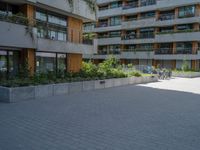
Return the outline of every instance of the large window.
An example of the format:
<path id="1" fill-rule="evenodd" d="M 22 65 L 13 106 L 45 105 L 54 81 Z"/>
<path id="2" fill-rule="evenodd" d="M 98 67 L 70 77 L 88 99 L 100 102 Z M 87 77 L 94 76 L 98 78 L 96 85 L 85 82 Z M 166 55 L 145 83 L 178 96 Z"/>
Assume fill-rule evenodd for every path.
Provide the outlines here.
<path id="1" fill-rule="evenodd" d="M 40 11 L 36 11 L 36 16 L 38 27 L 37 33 L 38 37 L 43 38 L 48 38 L 54 40 L 66 41 L 67 39 L 67 19 L 63 17 L 58 16 L 50 14 L 47 12 L 39 10 Z"/>
<path id="2" fill-rule="evenodd" d="M 111 26 L 120 25 L 121 23 L 121 17 L 119 16 L 115 17 L 111 17 L 110 20 L 110 24 Z"/>
<path id="3" fill-rule="evenodd" d="M 19 68 L 19 58 L 20 52 L 18 51 L 12 51 L 0 50 L 0 79 L 3 79 L 15 76 L 18 74 Z"/>
<path id="4" fill-rule="evenodd" d="M 179 8 L 179 16 L 180 18 L 187 17 L 191 17 L 195 16 L 195 7 L 193 4 L 192 6 L 188 6 L 182 7 Z"/>
<path id="5" fill-rule="evenodd" d="M 36 72 L 44 73 L 51 72 L 61 72 L 66 71 L 66 54 L 52 53 L 40 52 L 36 52 Z"/>
<path id="6" fill-rule="evenodd" d="M 177 43 L 176 46 L 176 50 L 177 54 L 192 54 L 192 43 L 191 42 L 187 42 L 183 43 L 185 42 L 179 42 L 181 43 Z"/>

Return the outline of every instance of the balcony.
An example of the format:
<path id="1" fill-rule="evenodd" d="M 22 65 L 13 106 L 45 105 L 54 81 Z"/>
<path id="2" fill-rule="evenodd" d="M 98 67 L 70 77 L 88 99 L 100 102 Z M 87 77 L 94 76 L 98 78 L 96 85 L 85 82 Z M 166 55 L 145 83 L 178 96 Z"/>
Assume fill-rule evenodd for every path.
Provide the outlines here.
<path id="1" fill-rule="evenodd" d="M 97 18 L 102 18 L 106 17 L 117 16 L 122 14 L 122 7 L 118 7 L 116 8 L 109 9 L 98 11 L 97 16 L 99 17 Z"/>
<path id="2" fill-rule="evenodd" d="M 158 21 L 172 20 L 175 19 L 175 15 L 170 13 L 168 14 L 161 14 L 158 19 Z"/>
<path id="3" fill-rule="evenodd" d="M 126 50 L 121 52 L 121 59 L 153 59 L 154 57 L 154 51 L 151 51 L 147 50 L 147 51 L 140 49 L 142 50 L 130 51 Z"/>
<path id="4" fill-rule="evenodd" d="M 123 9 L 127 9 L 140 7 L 139 6 L 139 2 L 131 2 L 123 6 Z"/>
<path id="5" fill-rule="evenodd" d="M 132 35 L 126 35 L 122 37 L 123 44 L 133 44 L 148 43 L 154 43 L 155 41 L 155 35 L 151 33 L 142 33 L 144 34 Z"/>
<path id="6" fill-rule="evenodd" d="M 105 32 L 110 31 L 121 30 L 122 28 L 121 27 L 121 23 L 120 25 L 110 26 L 107 24 L 103 24 L 99 25 L 99 26 L 95 28 L 95 32 L 104 32 L 107 31 Z"/>
<path id="7" fill-rule="evenodd" d="M 55 37 L 45 36 L 44 38 L 40 38 L 37 34 L 38 34 L 38 30 L 35 26 L 25 25 L 27 22 L 23 21 L 28 19 L 21 19 L 18 15 L 18 17 L 14 16 L 4 17 L 3 18 L 1 14 L 0 21 L 0 35 L 4 35 L 0 37 L 0 45 L 3 46 L 8 47 L 25 48 L 29 48 L 36 49 L 39 51 L 53 52 L 74 53 L 87 53 L 85 54 L 91 53 L 92 55 L 94 47 L 90 45 L 83 44 L 82 42 L 76 42 L 78 43 L 67 41 L 60 41 L 55 39 Z M 77 30 L 73 29 L 73 33 L 76 32 L 74 35 L 78 35 Z M 67 28 L 64 29 L 67 30 Z"/>
<path id="8" fill-rule="evenodd" d="M 200 1 L 200 0 L 157 0 L 157 8 L 160 9 L 168 8 L 172 7 L 173 8 L 177 7 L 190 5 L 194 4 L 198 4 Z"/>
<path id="9" fill-rule="evenodd" d="M 85 21 L 87 22 L 96 20 L 95 15 L 95 13 L 91 11 L 91 10 L 88 5 L 84 0 L 72 0 L 73 4 L 71 5 L 75 6 L 72 8 L 68 1 L 69 0 L 26 0 L 30 2 L 28 3 L 33 3 L 33 5 L 36 5 L 42 8 L 48 9 L 50 10 L 54 10 L 58 12 L 62 12 L 66 14 L 66 13 L 72 16 L 76 16 L 77 18 L 81 18 L 80 17 Z"/>
<path id="10" fill-rule="evenodd" d="M 131 3 L 124 6 L 123 5 L 123 9 L 122 13 L 123 15 L 132 14 L 140 13 L 150 11 L 156 10 L 157 9 L 156 4 L 156 0 L 147 0 L 149 1 L 139 4 L 136 2 Z"/>
<path id="11" fill-rule="evenodd" d="M 132 29 L 141 28 L 150 27 L 154 25 L 156 21 L 156 19 L 154 18 L 145 18 L 147 19 L 143 19 L 131 21 L 126 21 L 122 23 L 122 28 L 125 29 Z"/>
<path id="12" fill-rule="evenodd" d="M 177 25 L 182 24 L 195 23 L 200 22 L 200 17 L 196 16 L 187 18 L 174 18 L 174 20 L 172 15 L 171 17 L 168 18 L 170 19 L 166 19 L 162 18 L 161 20 L 157 20 L 154 24 L 154 26 L 160 27 L 161 26 L 166 26 L 175 25 L 175 24 Z"/>
<path id="13" fill-rule="evenodd" d="M 110 45 L 117 44 L 121 44 L 121 37 L 104 37 L 106 38 L 101 38 L 97 39 L 98 41 L 98 45 Z"/>
<path id="14" fill-rule="evenodd" d="M 192 48 L 177 48 L 175 51 L 175 53 L 173 53 L 173 50 L 168 48 L 163 49 L 165 50 L 161 49 L 156 50 L 154 57 L 154 59 L 159 60 L 195 60 L 200 59 L 200 52 L 198 52 L 194 54 L 192 52 Z"/>
<path id="15" fill-rule="evenodd" d="M 155 55 L 169 55 L 173 54 L 173 49 L 167 48 L 160 48 L 155 51 Z"/>
<path id="16" fill-rule="evenodd" d="M 36 29 L 34 28 L 32 29 L 31 27 L 30 30 L 27 26 L 23 25 L 24 23 L 24 21 L 15 20 L 15 21 L 5 18 L 5 20 L 1 19 L 3 18 L 1 16 L 0 27 L 0 44 L 1 46 L 5 46 L 23 48 L 36 48 L 37 38 L 36 34 L 31 35 L 33 34 L 31 33 L 36 33 Z"/>
<path id="17" fill-rule="evenodd" d="M 192 41 L 199 41 L 200 37 L 200 32 L 198 31 L 190 30 L 186 30 L 184 31 L 174 32 L 168 33 L 170 32 L 166 33 L 161 33 L 156 35 L 155 37 L 155 41 L 159 43 L 170 42 L 174 42 L 189 41 L 187 42 Z"/>

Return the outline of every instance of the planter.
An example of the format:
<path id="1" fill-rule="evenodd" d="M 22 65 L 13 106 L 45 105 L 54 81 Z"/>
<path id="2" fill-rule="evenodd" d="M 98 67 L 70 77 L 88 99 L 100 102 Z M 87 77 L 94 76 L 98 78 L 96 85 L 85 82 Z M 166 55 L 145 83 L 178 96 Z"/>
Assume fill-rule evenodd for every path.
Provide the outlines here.
<path id="1" fill-rule="evenodd" d="M 84 91 L 83 90 L 83 82 L 72 82 L 74 83 L 70 83 L 69 86 L 69 93 L 71 94 L 72 93 L 76 93 Z"/>
<path id="2" fill-rule="evenodd" d="M 105 84 L 106 80 L 98 80 L 96 81 L 95 82 L 95 89 L 104 89 L 105 88 Z"/>
<path id="3" fill-rule="evenodd" d="M 64 95 L 69 93 L 69 83 L 64 83 L 62 84 L 57 84 L 53 85 L 53 95 Z"/>
<path id="4" fill-rule="evenodd" d="M 83 84 L 83 91 L 90 91 L 95 89 L 95 81 L 84 81 Z"/>
<path id="5" fill-rule="evenodd" d="M 89 91 L 97 89 L 101 89 L 114 87 L 128 85 L 133 84 L 131 85 L 145 83 L 154 82 L 158 81 L 158 78 L 149 76 L 150 77 L 138 77 L 122 78 L 112 79 L 100 80 L 90 81 L 76 82 L 68 83 L 56 84 L 44 85 L 34 86 L 20 87 L 14 88 L 0 87 L 0 101 L 3 102 L 11 103 L 12 102 L 16 102 L 24 100 L 28 100 L 32 99 L 43 98 L 52 96 L 57 95 L 63 95 L 75 93 L 79 93 L 83 91 Z"/>
<path id="6" fill-rule="evenodd" d="M 35 98 L 42 98 L 49 97 L 54 95 L 53 92 L 54 94 L 53 89 L 54 89 L 52 84 L 50 85 L 43 85 L 35 86 Z"/>
<path id="7" fill-rule="evenodd" d="M 9 95 L 9 102 L 16 102 L 24 100 L 34 99 L 35 97 L 35 88 L 32 86 L 28 86 L 30 87 L 20 87 L 12 88 L 8 88 L 8 91 L 5 93 L 9 92 L 8 97 Z M 7 99 L 8 98 L 4 99 L 7 100 Z"/>

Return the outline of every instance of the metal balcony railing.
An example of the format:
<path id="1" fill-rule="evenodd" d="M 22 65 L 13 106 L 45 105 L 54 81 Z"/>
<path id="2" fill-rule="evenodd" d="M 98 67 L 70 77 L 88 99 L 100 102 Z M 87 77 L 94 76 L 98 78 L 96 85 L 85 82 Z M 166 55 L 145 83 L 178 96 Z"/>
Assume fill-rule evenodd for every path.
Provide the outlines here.
<path id="1" fill-rule="evenodd" d="M 133 2 L 123 5 L 123 9 L 127 9 L 139 7 L 139 2 Z"/>
<path id="2" fill-rule="evenodd" d="M 172 20 L 175 19 L 175 15 L 170 13 L 171 14 L 161 14 L 159 18 L 158 17 L 158 21 Z"/>
<path id="3" fill-rule="evenodd" d="M 156 50 L 155 49 L 155 54 L 158 55 L 164 55 L 167 54 L 165 55 L 169 54 L 173 54 L 173 49 L 169 48 L 160 48 Z"/>

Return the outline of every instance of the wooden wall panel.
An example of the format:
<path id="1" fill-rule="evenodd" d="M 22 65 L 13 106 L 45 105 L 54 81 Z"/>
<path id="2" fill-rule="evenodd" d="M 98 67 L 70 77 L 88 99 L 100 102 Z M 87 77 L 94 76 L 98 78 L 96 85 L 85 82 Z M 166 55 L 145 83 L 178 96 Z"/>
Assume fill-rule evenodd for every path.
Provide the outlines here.
<path id="1" fill-rule="evenodd" d="M 82 36 L 83 38 L 82 34 L 83 34 L 82 30 L 83 26 L 83 22 L 82 20 L 71 17 L 68 17 L 68 39 L 70 42 L 77 43 L 82 43 Z"/>
<path id="2" fill-rule="evenodd" d="M 67 54 L 67 71 L 70 72 L 79 72 L 81 70 L 82 64 L 82 54 Z"/>

